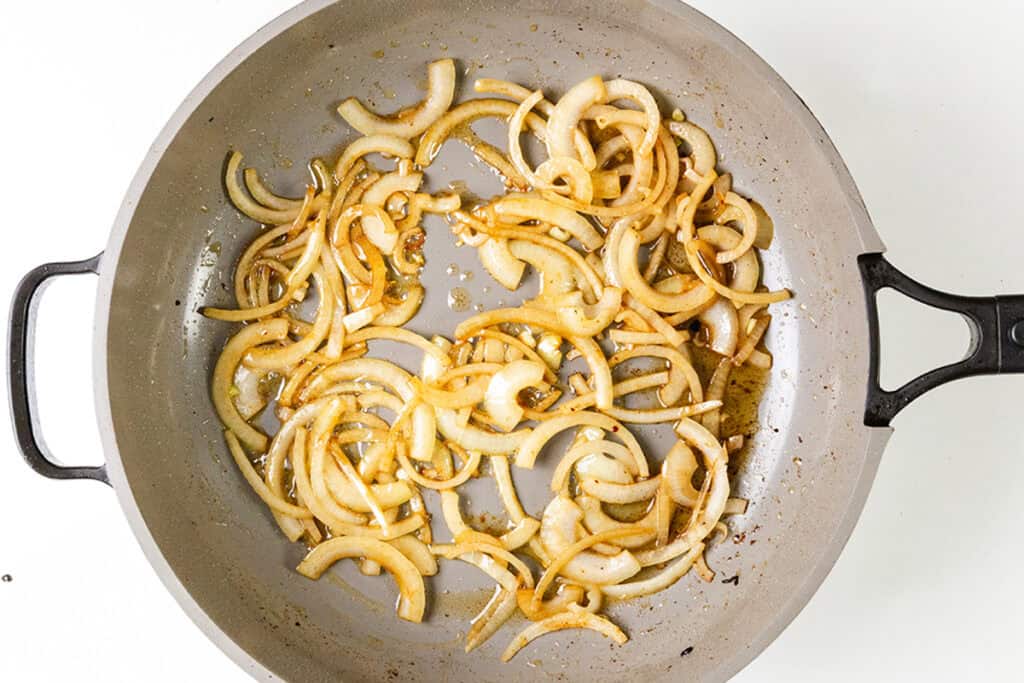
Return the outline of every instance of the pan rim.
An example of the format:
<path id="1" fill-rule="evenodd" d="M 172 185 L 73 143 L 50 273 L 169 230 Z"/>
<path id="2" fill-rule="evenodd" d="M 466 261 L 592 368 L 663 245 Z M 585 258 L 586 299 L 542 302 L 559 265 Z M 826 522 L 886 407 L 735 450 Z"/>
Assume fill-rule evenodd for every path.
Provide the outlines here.
<path id="1" fill-rule="evenodd" d="M 339 0 L 306 0 L 260 28 L 216 64 L 182 102 L 156 138 L 130 184 L 113 225 L 101 263 L 93 341 L 94 396 L 107 470 L 125 517 L 150 564 L 172 596 L 207 637 L 244 670 L 259 680 L 276 680 L 282 678 L 237 644 L 204 610 L 176 574 L 144 520 L 122 462 L 117 444 L 108 381 L 107 344 L 113 288 L 124 243 L 137 207 L 161 158 L 189 117 L 232 71 L 258 50 L 301 21 Z M 825 129 L 796 92 L 767 62 L 736 36 L 703 13 L 677 0 L 644 0 L 649 4 L 697 27 L 748 66 L 821 141 L 821 151 L 834 170 L 836 180 L 843 191 L 860 244 L 860 253 L 885 251 L 850 172 Z M 842 517 L 836 521 L 832 537 L 819 544 L 820 552 L 809 564 L 802 583 L 789 596 L 772 621 L 755 640 L 724 658 L 712 678 L 724 681 L 740 671 L 772 643 L 806 605 L 828 575 L 851 534 L 863 508 L 891 429 L 863 427 L 865 436 L 861 468 Z M 851 263 L 859 254 L 851 254 Z M 862 390 L 867 391 L 866 377 Z"/>

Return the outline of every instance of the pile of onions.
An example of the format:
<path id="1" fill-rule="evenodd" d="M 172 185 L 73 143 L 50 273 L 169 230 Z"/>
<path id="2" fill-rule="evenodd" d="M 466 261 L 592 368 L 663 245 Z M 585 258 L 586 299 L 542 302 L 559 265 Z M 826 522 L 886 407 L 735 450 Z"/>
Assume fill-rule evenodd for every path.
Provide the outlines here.
<path id="1" fill-rule="evenodd" d="M 238 260 L 234 278 L 235 309 L 205 308 L 205 316 L 245 324 L 229 339 L 213 371 L 212 393 L 234 461 L 288 538 L 312 548 L 297 570 L 313 579 L 342 558 L 355 558 L 364 574 L 391 573 L 399 588 L 398 617 L 419 623 L 425 611 L 426 583 L 442 558 L 472 563 L 496 582 L 496 592 L 469 629 L 466 651 L 481 645 L 517 610 L 533 622 L 504 650 L 505 661 L 539 635 L 567 628 L 591 628 L 621 644 L 627 636 L 599 612 L 606 597 L 627 599 L 665 590 L 693 568 L 710 581 L 704 550 L 724 527 L 722 516 L 745 510 L 745 500 L 731 498 L 726 465 L 743 437 L 721 435 L 730 368 L 746 364 L 768 368 L 772 357 L 763 347 L 769 304 L 789 298 L 788 291 L 763 291 L 756 249 L 769 247 L 774 229 L 762 207 L 734 192 L 728 174 L 717 175 L 715 149 L 706 133 L 676 113 L 664 122 L 648 89 L 632 81 L 590 78 L 572 87 L 556 102 L 516 84 L 484 78 L 475 90 L 497 96 L 452 105 L 456 72 L 450 59 L 429 65 L 429 91 L 422 103 L 392 116 L 377 115 L 352 98 L 338 112 L 361 136 L 346 148 L 332 169 L 318 159 L 311 161 L 312 182 L 302 198 L 282 198 L 266 187 L 254 169 L 241 170 L 242 154 L 231 154 L 225 181 L 237 209 L 266 226 Z M 450 337 L 425 338 L 405 328 L 425 297 L 417 276 L 424 262 L 424 213 L 444 214 L 461 243 L 477 248 L 482 263 L 500 284 L 515 291 L 529 265 L 542 281 L 539 295 L 517 307 L 484 311 L 461 322 Z M 458 195 L 422 192 L 424 175 L 445 139 L 483 116 L 508 121 L 508 154 L 488 144 L 480 158 L 503 174 L 510 192 L 465 211 Z M 485 458 L 509 521 L 501 536 L 472 529 L 459 513 L 459 486 L 480 474 Z M 519 502 L 510 467 L 532 468 L 551 438 L 568 430 L 573 436 L 550 481 L 552 498 L 545 508 L 530 515 Z M 646 454 L 625 424 L 669 424 L 679 438 L 667 453 Z M 423 352 L 415 373 L 367 353 L 378 339 L 407 344 Z M 690 362 L 694 344 L 720 356 L 717 368 L 706 386 Z M 451 542 L 437 543 L 424 500 L 437 494 Z M 519 145 L 523 132 L 536 136 L 550 156 L 532 168 Z M 647 373 L 616 380 L 616 367 L 638 357 L 654 363 Z M 251 422 L 264 409 L 273 409 L 281 427 L 269 436 Z M 658 407 L 626 408 L 624 398 L 650 394 Z M 296 307 L 315 293 L 316 315 L 304 321 Z M 567 375 L 566 360 L 582 358 L 589 371 Z M 374 168 L 366 157 L 383 154 L 392 168 Z"/>

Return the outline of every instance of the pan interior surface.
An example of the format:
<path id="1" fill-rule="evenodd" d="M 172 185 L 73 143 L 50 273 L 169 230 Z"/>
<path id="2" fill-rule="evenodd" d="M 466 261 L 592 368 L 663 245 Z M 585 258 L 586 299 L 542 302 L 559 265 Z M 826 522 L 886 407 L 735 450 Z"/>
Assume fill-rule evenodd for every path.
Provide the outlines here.
<path id="1" fill-rule="evenodd" d="M 675 3 L 404 3 L 379 1 L 335 3 L 311 12 L 247 55 L 219 81 L 168 139 L 144 190 L 128 200 L 130 223 L 115 235 L 106 334 L 106 379 L 126 506 L 134 506 L 154 544 L 190 597 L 227 637 L 269 671 L 285 680 L 662 680 L 726 678 L 752 659 L 808 599 L 843 543 L 871 473 L 870 432 L 861 425 L 867 357 L 864 303 L 856 263 L 867 218 L 845 169 L 818 125 L 778 77 L 728 33 L 694 11 Z M 389 577 L 362 577 L 352 562 L 343 562 L 317 583 L 294 573 L 305 548 L 287 542 L 228 456 L 207 389 L 213 364 L 233 326 L 200 317 L 201 305 L 231 305 L 232 265 L 259 228 L 229 205 L 221 179 L 228 149 L 239 149 L 279 192 L 298 197 L 306 180 L 305 161 L 317 155 L 331 159 L 354 134 L 333 111 L 342 98 L 354 95 L 387 112 L 420 100 L 427 61 L 446 56 L 457 59 L 460 98 L 472 97 L 472 80 L 486 75 L 544 88 L 550 99 L 590 74 L 636 79 L 655 91 L 665 112 L 677 107 L 710 133 L 718 149 L 720 168 L 733 174 L 739 193 L 758 198 L 776 222 L 776 243 L 764 256 L 765 285 L 791 287 L 797 299 L 777 307 L 767 343 L 776 358 L 760 404 L 758 430 L 736 463 L 732 489 L 752 502 L 747 514 L 728 518 L 730 535 L 707 554 L 717 580 L 706 585 L 692 573 L 665 592 L 608 610 L 632 639 L 620 648 L 590 632 L 565 632 L 536 641 L 508 664 L 498 662 L 501 651 L 523 622 L 514 620 L 477 652 L 461 651 L 470 620 L 489 599 L 491 582 L 471 567 L 447 561 L 428 583 L 428 616 L 421 626 L 402 622 L 394 615 L 395 588 Z M 445 223 L 427 223 L 427 301 L 410 326 L 417 332 L 448 335 L 473 310 L 457 313 L 447 307 L 448 290 L 461 285 L 474 302 L 491 307 L 523 297 L 505 292 L 482 270 L 474 250 L 456 247 Z M 434 190 L 459 180 L 485 198 L 501 187 L 455 140 L 426 174 Z M 513 472 L 529 513 L 540 516 L 556 454 L 548 453 L 536 470 Z M 488 478 L 471 487 L 470 513 L 500 509 Z M 668 448 L 664 432 L 636 429 L 656 462 Z M 387 353 L 409 369 L 417 369 L 418 354 L 382 346 L 370 354 Z M 474 276 L 462 282 L 446 273 L 451 265 Z"/>

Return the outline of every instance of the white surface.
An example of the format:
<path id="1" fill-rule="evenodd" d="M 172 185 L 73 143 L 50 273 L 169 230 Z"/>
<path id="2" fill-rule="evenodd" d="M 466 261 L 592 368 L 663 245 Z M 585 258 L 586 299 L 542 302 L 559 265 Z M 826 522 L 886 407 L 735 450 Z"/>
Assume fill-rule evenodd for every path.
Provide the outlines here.
<path id="1" fill-rule="evenodd" d="M 971 294 L 1024 292 L 1024 218 L 1019 189 L 1024 186 L 1020 38 L 1024 6 L 1018 3 L 738 0 L 700 0 L 693 3 L 742 37 L 787 79 L 821 118 L 856 177 L 894 264 L 936 287 Z M 1019 637 L 1024 631 L 1024 588 L 1015 577 L 1024 557 L 1024 511 L 1016 493 L 1024 484 L 1024 376 L 974 379 L 926 395 L 900 416 L 860 524 L 830 578 L 796 621 L 738 680 L 746 681 L 1019 680 Z M 4 189 L 6 262 L 0 273 L 0 297 L 7 299 L 19 275 L 43 261 L 84 258 L 100 250 L 127 184 L 157 131 L 187 92 L 225 52 L 291 4 L 286 0 L 180 0 L 171 4 L 100 0 L 88 3 L 15 3 L 5 8 L 0 37 L 6 96 L 0 112 L 0 183 Z M 51 482 L 35 475 L 19 460 L 9 431 L 1 429 L 4 448 L 0 462 L 0 572 L 14 579 L 0 584 L 0 680 L 149 681 L 209 680 L 242 681 L 246 678 L 183 615 L 149 568 L 121 515 L 112 492 L 93 482 Z M 75 463 L 100 460 L 87 381 L 93 283 L 85 278 L 53 286 L 42 305 L 38 351 L 47 433 L 53 449 Z M 912 306 L 892 304 L 883 319 L 889 365 L 916 370 L 957 357 L 966 343 L 962 324 Z M 62 323 L 74 348 L 56 341 Z"/>

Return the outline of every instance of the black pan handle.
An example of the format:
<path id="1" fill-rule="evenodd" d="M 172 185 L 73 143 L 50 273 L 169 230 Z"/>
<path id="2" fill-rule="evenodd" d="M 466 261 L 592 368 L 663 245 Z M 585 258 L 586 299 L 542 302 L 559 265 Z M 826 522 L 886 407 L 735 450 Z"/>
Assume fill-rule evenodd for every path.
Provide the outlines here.
<path id="1" fill-rule="evenodd" d="M 82 261 L 44 264 L 30 271 L 18 285 L 13 298 L 9 326 L 9 395 L 12 419 L 19 448 L 27 463 L 38 473 L 53 479 L 92 479 L 110 484 L 105 466 L 91 467 L 62 466 L 54 461 L 40 434 L 34 389 L 32 355 L 35 327 L 35 313 L 39 295 L 48 281 L 56 276 L 82 274 L 97 274 L 102 254 Z"/>
<path id="2" fill-rule="evenodd" d="M 888 426 L 895 415 L 912 401 L 933 388 L 961 378 L 983 374 L 1024 373 L 1024 295 L 988 297 L 967 297 L 937 291 L 910 278 L 894 267 L 879 253 L 862 254 L 858 259 L 866 296 L 870 337 L 870 352 L 867 402 L 864 421 L 867 426 Z M 961 361 L 938 368 L 913 379 L 894 391 L 883 390 L 879 384 L 880 361 L 880 341 L 876 293 L 885 288 L 892 288 L 917 301 L 935 308 L 961 313 L 970 328 L 971 342 L 967 356 Z"/>

